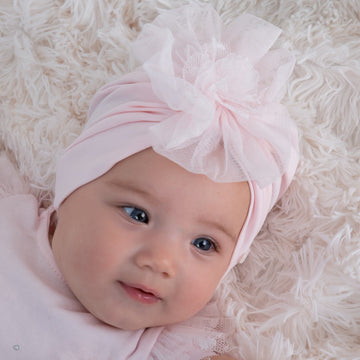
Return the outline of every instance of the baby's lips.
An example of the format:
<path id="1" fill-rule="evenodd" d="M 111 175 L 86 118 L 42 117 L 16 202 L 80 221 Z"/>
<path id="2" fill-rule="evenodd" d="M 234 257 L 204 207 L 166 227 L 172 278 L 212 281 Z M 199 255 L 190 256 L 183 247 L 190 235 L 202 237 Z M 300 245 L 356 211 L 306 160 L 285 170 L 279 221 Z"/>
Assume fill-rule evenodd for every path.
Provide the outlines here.
<path id="1" fill-rule="evenodd" d="M 132 289 L 140 291 L 146 295 L 147 295 L 151 296 L 160 300 L 162 300 L 162 299 L 159 292 L 144 285 L 140 284 L 124 283 L 126 282 L 119 281 L 120 284 L 125 288 L 130 290 Z"/>

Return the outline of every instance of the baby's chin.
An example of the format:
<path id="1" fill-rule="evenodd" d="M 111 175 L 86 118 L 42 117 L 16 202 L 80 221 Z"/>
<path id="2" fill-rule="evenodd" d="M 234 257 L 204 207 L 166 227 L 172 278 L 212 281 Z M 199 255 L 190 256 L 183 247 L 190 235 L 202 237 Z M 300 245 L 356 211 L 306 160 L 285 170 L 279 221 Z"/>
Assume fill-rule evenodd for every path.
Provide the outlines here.
<path id="1" fill-rule="evenodd" d="M 84 310 L 97 319 L 102 324 L 115 328 L 128 331 L 133 331 L 142 330 L 146 328 L 169 326 L 185 321 L 191 318 L 196 314 L 203 309 L 206 304 L 200 303 L 196 307 L 180 308 L 173 306 L 172 310 L 171 308 L 162 298 L 158 303 L 143 305 L 145 304 L 136 305 L 133 304 L 127 305 L 126 301 L 111 301 L 112 297 L 110 295 L 108 301 L 96 299 L 98 301 L 94 301 L 94 297 L 78 296 L 73 292 L 78 301 L 82 306 Z"/>
<path id="2" fill-rule="evenodd" d="M 183 321 L 181 320 L 170 322 L 171 321 L 165 322 L 161 322 L 151 321 L 148 319 L 135 319 L 123 316 L 117 320 L 115 316 L 110 316 L 107 314 L 97 314 L 93 312 L 89 311 L 90 314 L 103 324 L 115 328 L 127 331 L 135 331 L 142 330 L 146 328 L 159 327 L 174 324 Z"/>
<path id="3" fill-rule="evenodd" d="M 171 323 L 153 323 L 142 321 L 144 322 L 126 321 L 117 321 L 119 322 L 111 321 L 103 320 L 103 319 L 96 317 L 100 322 L 111 327 L 127 331 L 135 331 L 142 330 L 146 328 L 159 327 L 169 325 L 173 324 Z"/>

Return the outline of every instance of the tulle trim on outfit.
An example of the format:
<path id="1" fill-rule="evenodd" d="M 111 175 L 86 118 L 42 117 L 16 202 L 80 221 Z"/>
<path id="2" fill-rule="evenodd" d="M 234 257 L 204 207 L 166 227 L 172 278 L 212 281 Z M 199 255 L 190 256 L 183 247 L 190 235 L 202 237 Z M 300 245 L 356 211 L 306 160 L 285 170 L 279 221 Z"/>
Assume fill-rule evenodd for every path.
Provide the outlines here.
<path id="1" fill-rule="evenodd" d="M 190 319 L 180 323 L 164 327 L 152 351 L 150 358 L 152 360 L 166 360 L 170 359 L 177 360 L 198 360 L 219 354 L 223 354 L 229 352 L 231 348 L 231 344 L 225 334 L 229 334 L 233 333 L 233 328 L 230 321 L 218 320 L 221 318 L 215 300 L 211 302 L 194 317 Z"/>

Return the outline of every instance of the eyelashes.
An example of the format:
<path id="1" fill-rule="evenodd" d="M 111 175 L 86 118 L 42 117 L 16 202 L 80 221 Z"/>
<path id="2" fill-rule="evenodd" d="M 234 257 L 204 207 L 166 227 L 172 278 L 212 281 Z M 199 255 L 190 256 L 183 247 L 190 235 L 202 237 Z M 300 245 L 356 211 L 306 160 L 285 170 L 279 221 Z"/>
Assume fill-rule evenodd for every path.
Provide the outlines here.
<path id="1" fill-rule="evenodd" d="M 198 250 L 202 252 L 210 252 L 214 251 L 219 252 L 219 247 L 216 241 L 210 238 L 204 237 L 199 237 L 193 240 L 192 240 L 191 244 Z M 120 208 L 134 221 L 144 224 L 149 224 L 149 217 L 148 213 L 144 210 L 133 206 L 121 206 Z"/>
<path id="2" fill-rule="evenodd" d="M 147 215 L 146 211 L 143 210 L 135 207 L 129 206 L 123 206 L 122 208 L 129 216 L 129 217 L 138 222 L 148 224 L 149 220 L 149 216 Z"/>
<path id="3" fill-rule="evenodd" d="M 213 250 L 218 251 L 218 247 L 215 241 L 211 240 L 207 238 L 201 238 L 201 237 L 193 240 L 192 243 L 195 247 L 202 251 L 206 251 L 207 252 Z"/>

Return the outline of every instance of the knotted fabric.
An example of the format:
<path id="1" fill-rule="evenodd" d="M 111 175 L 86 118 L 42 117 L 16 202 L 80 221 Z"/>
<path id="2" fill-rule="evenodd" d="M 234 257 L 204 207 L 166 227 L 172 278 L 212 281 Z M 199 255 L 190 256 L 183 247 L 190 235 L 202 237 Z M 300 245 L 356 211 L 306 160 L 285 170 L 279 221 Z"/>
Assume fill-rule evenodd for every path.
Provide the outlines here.
<path id="1" fill-rule="evenodd" d="M 66 149 L 58 163 L 54 205 L 57 209 L 64 199 L 79 187 L 101 176 L 123 159 L 149 147 L 193 173 L 204 174 L 216 182 L 249 182 L 251 193 L 251 202 L 247 218 L 238 240 L 229 268 L 244 259 L 254 238 L 263 224 L 267 214 L 288 186 L 294 174 L 298 160 L 297 130 L 286 109 L 280 102 L 285 90 L 285 85 L 294 67 L 294 59 L 286 49 L 269 50 L 280 35 L 280 29 L 265 21 L 249 14 L 242 14 L 226 27 L 220 17 L 211 6 L 190 5 L 171 10 L 159 15 L 153 23 L 145 25 L 133 45 L 134 52 L 141 65 L 134 71 L 104 86 L 96 93 L 90 106 L 86 127 L 80 136 Z"/>

